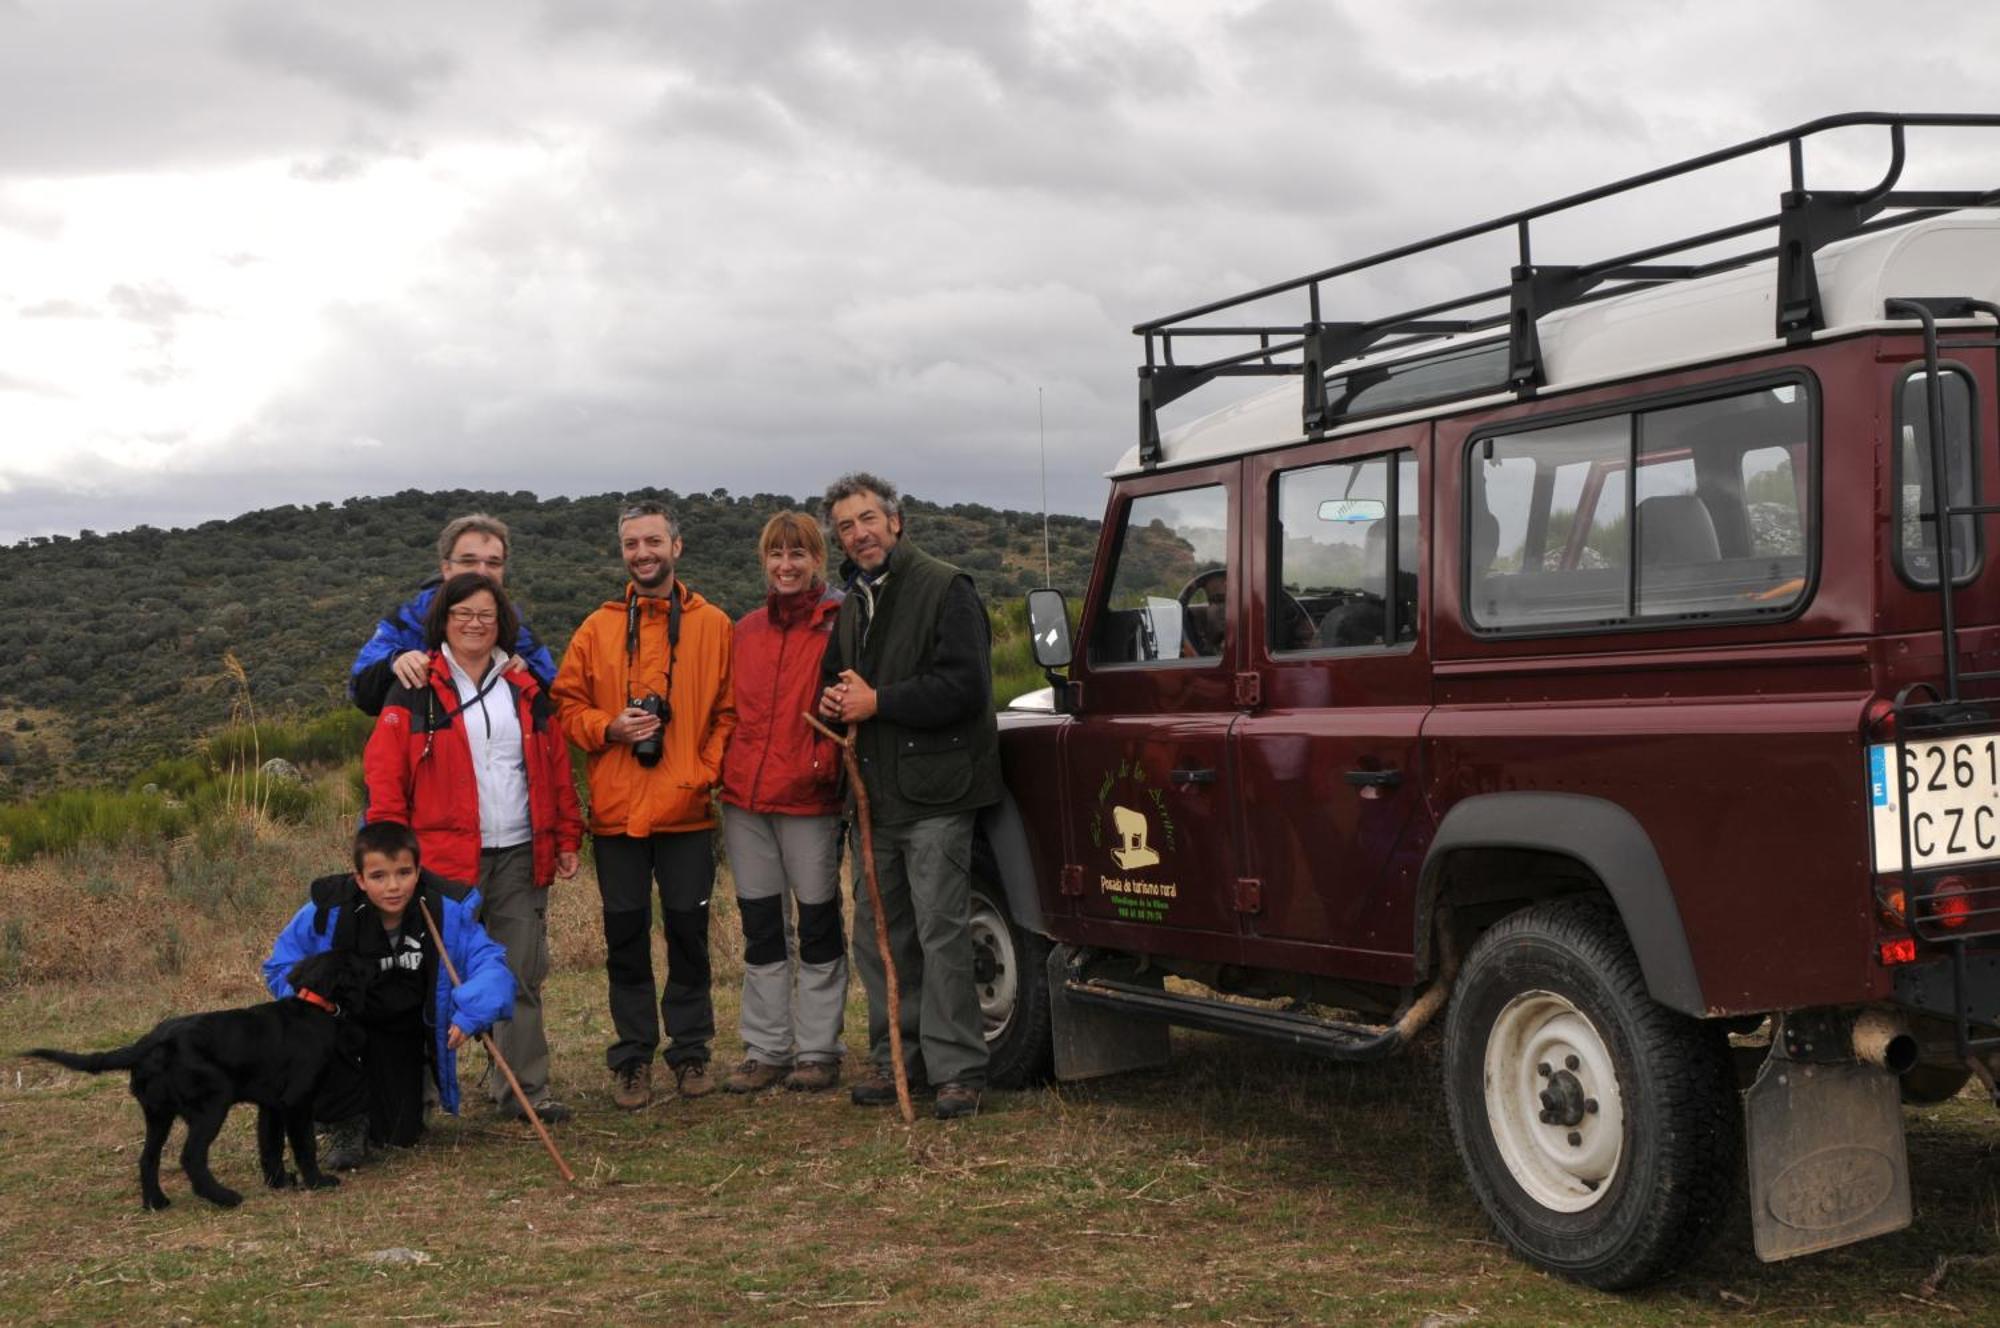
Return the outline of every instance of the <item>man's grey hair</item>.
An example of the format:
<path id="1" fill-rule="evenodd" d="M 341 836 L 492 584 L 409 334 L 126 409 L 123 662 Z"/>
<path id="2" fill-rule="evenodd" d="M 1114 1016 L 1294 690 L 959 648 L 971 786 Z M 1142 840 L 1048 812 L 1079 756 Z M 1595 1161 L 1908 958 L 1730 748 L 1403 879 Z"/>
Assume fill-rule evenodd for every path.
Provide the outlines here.
<path id="1" fill-rule="evenodd" d="M 626 504 L 618 513 L 615 530 L 622 536 L 622 526 L 629 521 L 650 516 L 659 516 L 665 519 L 669 539 L 679 539 L 678 521 L 672 511 L 660 502 L 652 500 L 639 500 Z"/>
<path id="2" fill-rule="evenodd" d="M 472 513 L 452 519 L 443 528 L 436 542 L 440 564 L 450 562 L 455 545 L 462 536 L 468 533 L 484 534 L 495 537 L 501 542 L 503 559 L 511 549 L 510 531 L 503 521 L 484 513 Z"/>
<path id="3" fill-rule="evenodd" d="M 901 517 L 901 508 L 899 494 L 894 484 L 872 473 L 857 471 L 844 474 L 827 487 L 822 504 L 822 518 L 831 523 L 833 506 L 840 502 L 864 493 L 871 493 L 880 501 L 884 517 Z"/>

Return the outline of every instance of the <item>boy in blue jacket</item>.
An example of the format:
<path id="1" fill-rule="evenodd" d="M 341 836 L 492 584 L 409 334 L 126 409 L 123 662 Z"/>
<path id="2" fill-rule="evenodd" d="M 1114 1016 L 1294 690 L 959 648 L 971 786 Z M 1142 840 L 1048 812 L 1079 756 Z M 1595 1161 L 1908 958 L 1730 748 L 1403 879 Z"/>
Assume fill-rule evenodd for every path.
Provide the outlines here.
<path id="1" fill-rule="evenodd" d="M 461 1045 L 512 1014 L 515 983 L 503 949 L 477 923 L 478 892 L 421 869 L 419 844 L 411 828 L 392 821 L 363 826 L 353 843 L 354 872 L 315 879 L 310 900 L 281 931 L 263 968 L 265 983 L 276 998 L 292 995 L 286 976 L 301 959 L 330 950 L 353 952 L 370 961 L 370 981 L 355 1017 L 367 1036 L 360 1061 L 345 1074 L 330 1074 L 314 1113 L 334 1128 L 332 1146 L 322 1163 L 330 1169 L 351 1169 L 365 1161 L 368 1145 L 410 1146 L 422 1136 L 424 1074 L 433 1075 L 442 1107 L 455 1114 L 459 1100 L 455 1053 Z M 417 902 L 422 898 L 463 981 L 455 989 L 441 970 L 438 945 Z"/>

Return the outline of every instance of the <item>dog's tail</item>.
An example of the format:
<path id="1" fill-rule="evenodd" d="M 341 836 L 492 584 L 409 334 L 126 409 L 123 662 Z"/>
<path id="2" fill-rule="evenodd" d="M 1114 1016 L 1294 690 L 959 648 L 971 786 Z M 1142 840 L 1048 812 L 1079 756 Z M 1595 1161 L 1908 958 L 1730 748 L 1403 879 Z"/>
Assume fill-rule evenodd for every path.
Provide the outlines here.
<path id="1" fill-rule="evenodd" d="M 114 1050 L 98 1053 L 79 1053 L 53 1049 L 31 1049 L 25 1055 L 47 1060 L 74 1070 L 95 1074 L 112 1070 L 129 1069 L 137 1065 L 145 1050 L 144 1043 L 137 1043 Z"/>

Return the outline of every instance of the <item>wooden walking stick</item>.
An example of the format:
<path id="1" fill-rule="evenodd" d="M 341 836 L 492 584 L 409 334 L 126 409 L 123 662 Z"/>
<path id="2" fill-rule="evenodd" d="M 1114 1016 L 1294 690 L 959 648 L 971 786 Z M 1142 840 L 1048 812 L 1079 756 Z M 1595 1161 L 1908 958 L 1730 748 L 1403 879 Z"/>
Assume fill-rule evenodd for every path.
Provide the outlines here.
<path id="1" fill-rule="evenodd" d="M 864 880 L 873 911 L 876 942 L 885 973 L 886 998 L 894 1083 L 901 1114 L 907 1125 L 915 1120 L 903 1054 L 900 1026 L 900 986 L 890 944 L 875 867 L 868 797 L 855 750 L 853 729 L 839 735 L 809 712 L 803 715 L 809 724 L 841 747 L 843 763 L 855 794 Z"/>
<path id="2" fill-rule="evenodd" d="M 575 1184 L 574 1173 L 564 1159 L 544 1124 L 491 1035 L 483 1032 L 477 1038 L 500 1069 L 538 1136 L 566 1182 Z M 416 899 L 454 989 L 462 985 L 462 979 L 449 955 L 440 929 L 420 892 Z"/>

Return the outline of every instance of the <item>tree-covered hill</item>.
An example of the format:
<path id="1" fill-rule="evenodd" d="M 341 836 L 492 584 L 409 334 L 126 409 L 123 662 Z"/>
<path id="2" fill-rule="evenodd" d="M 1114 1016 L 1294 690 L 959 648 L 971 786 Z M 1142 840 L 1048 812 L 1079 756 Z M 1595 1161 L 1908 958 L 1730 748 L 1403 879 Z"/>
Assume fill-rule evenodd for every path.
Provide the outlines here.
<path id="1" fill-rule="evenodd" d="M 481 510 L 507 521 L 515 535 L 506 584 L 530 622 L 557 654 L 579 621 L 624 584 L 613 537 L 620 504 L 646 496 L 668 502 L 680 519 L 687 548 L 680 569 L 687 582 L 736 616 L 753 607 L 763 592 L 754 541 L 768 515 L 787 506 L 816 511 L 807 499 L 644 490 L 625 495 L 540 499 L 530 492 L 409 491 L 389 497 L 263 510 L 193 528 L 32 539 L 0 551 L 0 799 L 62 786 L 119 782 L 154 759 L 178 754 L 230 717 L 237 691 L 223 679 L 225 652 L 242 662 L 260 714 L 315 713 L 343 703 L 347 668 L 375 622 L 436 570 L 435 537 L 445 520 Z M 1006 601 L 1043 582 L 1042 517 L 970 504 L 943 507 L 912 500 L 907 505 L 907 533 L 925 548 L 970 570 L 990 602 Z M 1075 597 L 1086 583 L 1098 533 L 1095 520 L 1052 517 L 1054 582 Z"/>

